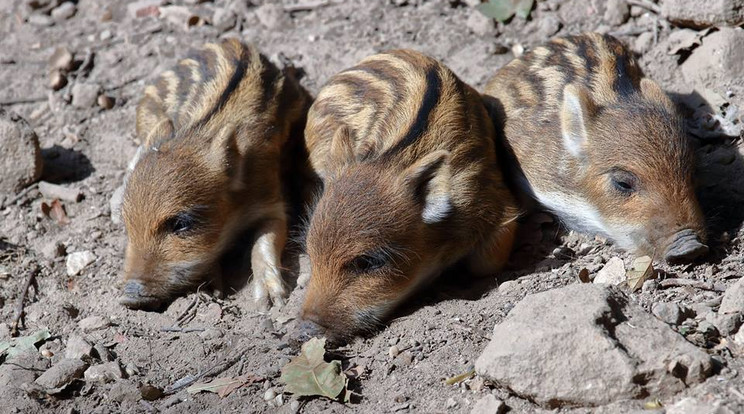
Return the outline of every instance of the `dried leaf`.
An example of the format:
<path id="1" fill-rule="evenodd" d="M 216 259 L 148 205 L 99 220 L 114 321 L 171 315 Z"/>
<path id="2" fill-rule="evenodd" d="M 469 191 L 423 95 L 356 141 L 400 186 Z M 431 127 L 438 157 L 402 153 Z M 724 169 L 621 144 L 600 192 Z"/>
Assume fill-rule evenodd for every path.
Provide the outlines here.
<path id="1" fill-rule="evenodd" d="M 626 272 L 627 281 L 628 285 L 632 292 L 634 292 L 640 289 L 645 281 L 653 275 L 654 271 L 652 264 L 654 260 L 648 256 L 641 256 L 634 260 L 631 265 L 631 269 Z"/>
<path id="2" fill-rule="evenodd" d="M 579 280 L 583 283 L 591 283 L 592 280 L 590 278 L 588 269 L 584 268 L 583 268 L 579 271 L 578 276 Z"/>
<path id="3" fill-rule="evenodd" d="M 647 410 L 657 410 L 663 407 L 663 406 L 662 402 L 657 398 L 644 402 L 644 409 Z"/>
<path id="4" fill-rule="evenodd" d="M 248 374 L 237 377 L 226 377 L 218 378 L 206 383 L 197 383 L 187 388 L 186 391 L 191 394 L 195 394 L 201 392 L 210 392 L 215 393 L 222 398 L 228 397 L 228 395 L 242 386 L 263 380 L 263 378 L 249 374 Z"/>
<path id="5" fill-rule="evenodd" d="M 324 396 L 330 399 L 336 399 L 347 387 L 347 379 L 341 368 L 341 362 L 337 360 L 325 363 L 324 356 L 326 339 L 312 338 L 302 346 L 300 355 L 294 358 L 282 368 L 280 380 L 287 385 L 285 391 L 300 396 Z M 351 394 L 347 392 L 347 397 Z"/>
<path id="6" fill-rule="evenodd" d="M 50 204 L 45 203 L 47 202 L 42 202 L 41 207 L 42 213 L 55 221 L 60 225 L 65 225 L 71 223 L 66 213 L 62 204 L 58 199 L 54 199 Z"/>
<path id="7" fill-rule="evenodd" d="M 5 354 L 9 357 L 12 357 L 30 350 L 36 351 L 35 343 L 36 344 L 43 341 L 51 337 L 50 331 L 47 328 L 36 332 L 28 336 L 15 338 L 7 342 L 0 342 L 0 355 Z"/>
<path id="8" fill-rule="evenodd" d="M 516 14 L 518 16 L 524 19 L 528 17 L 534 4 L 534 0 L 489 0 L 488 2 L 482 3 L 476 6 L 477 10 L 486 16 L 497 20 L 503 22 L 509 19 Z"/>

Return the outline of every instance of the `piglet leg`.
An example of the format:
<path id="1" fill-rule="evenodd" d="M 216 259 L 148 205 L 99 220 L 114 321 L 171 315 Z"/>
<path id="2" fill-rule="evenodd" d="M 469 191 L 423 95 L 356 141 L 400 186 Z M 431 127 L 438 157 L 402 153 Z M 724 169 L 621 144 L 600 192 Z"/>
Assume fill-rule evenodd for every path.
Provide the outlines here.
<path id="1" fill-rule="evenodd" d="M 251 261 L 253 276 L 254 299 L 262 310 L 268 310 L 271 301 L 274 305 L 283 306 L 286 292 L 281 272 L 281 255 L 287 239 L 287 225 L 284 219 L 273 219 L 266 222 L 259 228 L 256 239 L 251 252 Z"/>

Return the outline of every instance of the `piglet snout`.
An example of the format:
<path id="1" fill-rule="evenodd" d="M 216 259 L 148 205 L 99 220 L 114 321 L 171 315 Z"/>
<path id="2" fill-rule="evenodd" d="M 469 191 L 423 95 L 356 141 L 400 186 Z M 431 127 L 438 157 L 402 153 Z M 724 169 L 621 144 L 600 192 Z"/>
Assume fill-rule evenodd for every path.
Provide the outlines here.
<path id="1" fill-rule="evenodd" d="M 156 297 L 147 295 L 145 286 L 140 281 L 130 280 L 125 285 L 122 291 L 122 295 L 119 299 L 119 303 L 131 309 L 155 310 L 162 306 L 162 301 Z"/>
<path id="2" fill-rule="evenodd" d="M 666 261 L 670 263 L 683 263 L 690 262 L 706 254 L 709 250 L 707 245 L 701 243 L 695 232 L 689 229 L 685 229 L 680 231 L 673 236 L 672 241 L 666 251 L 665 256 Z"/>
<path id="3" fill-rule="evenodd" d="M 320 325 L 310 320 L 304 319 L 300 319 L 294 329 L 289 332 L 288 341 L 291 346 L 296 349 L 300 349 L 300 346 L 312 338 L 325 336 L 326 333 L 326 329 Z"/>

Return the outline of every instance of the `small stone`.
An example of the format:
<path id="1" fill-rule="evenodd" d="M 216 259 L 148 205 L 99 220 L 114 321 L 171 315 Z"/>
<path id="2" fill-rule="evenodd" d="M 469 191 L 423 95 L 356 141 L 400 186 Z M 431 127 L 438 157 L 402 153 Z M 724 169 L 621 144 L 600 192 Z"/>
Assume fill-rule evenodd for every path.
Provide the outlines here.
<path id="1" fill-rule="evenodd" d="M 658 286 L 658 281 L 655 279 L 651 279 L 645 281 L 641 289 L 642 293 L 651 293 L 657 290 Z"/>
<path id="2" fill-rule="evenodd" d="M 81 320 L 78 324 L 79 328 L 86 332 L 90 332 L 107 328 L 107 327 L 111 326 L 111 322 L 107 318 L 99 316 L 91 316 Z"/>
<path id="3" fill-rule="evenodd" d="M 131 402 L 135 402 L 140 399 L 141 395 L 140 392 L 135 385 L 130 381 L 117 381 L 111 388 L 108 393 L 108 399 L 118 403 L 121 403 L 125 401 Z"/>
<path id="4" fill-rule="evenodd" d="M 645 53 L 649 51 L 653 45 L 654 35 L 651 31 L 642 33 L 637 37 L 633 43 L 633 51 L 637 53 L 641 54 Z"/>
<path id="5" fill-rule="evenodd" d="M 38 137 L 28 123 L 18 115 L 0 108 L 0 172 L 0 194 L 14 194 L 39 179 L 42 173 L 43 163 Z"/>
<path id="6" fill-rule="evenodd" d="M 49 86 L 52 90 L 56 91 L 61 89 L 67 85 L 67 80 L 66 76 L 62 74 L 59 70 L 53 70 L 49 76 Z"/>
<path id="7" fill-rule="evenodd" d="M 738 330 L 742 323 L 742 316 L 738 313 L 721 314 L 721 313 L 710 312 L 706 316 L 706 321 L 712 323 L 720 334 L 722 337 L 730 336 Z"/>
<path id="8" fill-rule="evenodd" d="M 538 20 L 538 24 L 537 33 L 540 38 L 548 38 L 554 35 L 562 28 L 562 24 L 559 18 L 552 14 L 550 14 Z"/>
<path id="9" fill-rule="evenodd" d="M 85 109 L 93 107 L 96 103 L 101 89 L 98 84 L 86 83 L 76 83 L 72 88 L 72 106 L 79 109 Z"/>
<path id="10" fill-rule="evenodd" d="M 51 11 L 51 16 L 56 22 L 61 22 L 70 18 L 75 15 L 76 11 L 76 7 L 74 3 L 68 1 L 63 3 L 59 6 L 55 8 Z"/>
<path id="11" fill-rule="evenodd" d="M 395 346 L 391 346 L 388 351 L 388 356 L 389 354 L 390 358 L 394 358 L 398 356 L 400 354 L 400 350 L 399 347 L 394 345 Z"/>
<path id="12" fill-rule="evenodd" d="M 216 28 L 222 31 L 226 31 L 236 26 L 237 18 L 235 14 L 232 10 L 225 8 L 217 8 L 214 13 L 212 19 L 212 25 Z"/>
<path id="13" fill-rule="evenodd" d="M 86 250 L 86 251 L 75 252 L 68 255 L 66 261 L 66 270 L 68 276 L 74 276 L 78 274 L 86 267 L 92 263 L 96 260 L 96 256 L 91 252 Z"/>
<path id="14" fill-rule="evenodd" d="M 270 388 L 265 392 L 263 397 L 265 401 L 272 401 L 277 396 L 276 391 L 272 388 Z"/>
<path id="15" fill-rule="evenodd" d="M 744 314 L 744 278 L 741 278 L 733 285 L 727 288 L 725 292 L 718 312 L 722 314 L 729 313 L 739 313 Z"/>
<path id="16" fill-rule="evenodd" d="M 159 388 L 149 384 L 144 384 L 139 388 L 140 394 L 144 400 L 149 401 L 154 401 L 160 398 L 164 395 L 162 390 Z"/>
<path id="17" fill-rule="evenodd" d="M 744 329 L 739 329 L 739 331 L 733 336 L 734 342 L 735 342 L 740 345 L 744 346 Z"/>
<path id="18" fill-rule="evenodd" d="M 408 350 L 401 352 L 395 359 L 395 364 L 399 366 L 408 366 L 412 364 L 414 359 L 414 358 L 413 354 L 409 351 Z"/>
<path id="19" fill-rule="evenodd" d="M 34 26 L 39 27 L 48 27 L 54 25 L 54 20 L 49 16 L 41 14 L 31 14 L 28 18 L 28 23 Z"/>
<path id="20" fill-rule="evenodd" d="M 290 404 L 290 410 L 294 413 L 300 412 L 299 411 L 301 403 L 297 400 L 292 400 Z"/>
<path id="21" fill-rule="evenodd" d="M 50 358 L 54 356 L 54 354 L 51 350 L 47 349 L 42 349 L 40 352 L 41 355 L 46 358 Z"/>
<path id="22" fill-rule="evenodd" d="M 107 30 L 103 30 L 100 34 L 99 37 L 101 41 L 105 41 L 111 39 L 113 36 L 111 30 L 105 29 Z"/>
<path id="23" fill-rule="evenodd" d="M 114 361 L 115 360 L 114 356 L 108 348 L 104 346 L 100 341 L 94 345 L 94 351 L 98 358 L 103 361 L 106 362 Z"/>
<path id="24" fill-rule="evenodd" d="M 49 393 L 57 393 L 63 389 L 74 380 L 80 378 L 83 374 L 88 365 L 80 359 L 62 359 L 46 371 L 36 379 L 35 383 L 45 388 Z"/>
<path id="25" fill-rule="evenodd" d="M 623 24 L 629 19 L 630 15 L 630 10 L 628 5 L 625 0 L 608 0 L 606 3 L 606 8 L 603 19 L 607 23 L 613 26 L 618 26 Z"/>
<path id="26" fill-rule="evenodd" d="M 164 0 L 140 0 L 127 4 L 127 13 L 129 17 L 133 19 L 145 17 L 149 16 L 153 16 L 157 17 L 159 14 L 159 8 L 164 2 Z"/>
<path id="27" fill-rule="evenodd" d="M 667 303 L 662 302 L 653 304 L 652 309 L 652 314 L 664 322 L 670 325 L 679 325 L 684 318 L 679 306 L 673 303 Z"/>
<path id="28" fill-rule="evenodd" d="M 618 257 L 612 257 L 598 273 L 592 282 L 597 283 L 602 283 L 614 285 L 620 285 L 626 282 L 626 274 L 623 260 Z"/>
<path id="29" fill-rule="evenodd" d="M 115 103 L 115 98 L 109 96 L 104 94 L 102 94 L 98 96 L 97 101 L 98 106 L 102 108 L 103 109 L 108 110 L 114 107 Z"/>
<path id="30" fill-rule="evenodd" d="M 102 364 L 92 366 L 84 372 L 84 377 L 86 381 L 104 383 L 108 383 L 122 378 L 123 374 L 119 362 L 113 361 Z"/>
<path id="31" fill-rule="evenodd" d="M 499 400 L 493 394 L 489 394 L 484 397 L 478 400 L 471 411 L 471 414 L 501 414 L 505 411 L 506 407 L 503 401 Z"/>
<path id="32" fill-rule="evenodd" d="M 274 403 L 277 407 L 281 407 L 284 403 L 284 399 L 283 394 L 279 394 L 273 399 Z"/>
<path id="33" fill-rule="evenodd" d="M 495 27 L 494 23 L 492 19 L 486 16 L 481 13 L 477 13 L 473 12 L 475 13 L 470 13 L 466 22 L 467 27 L 475 34 L 482 36 L 488 35 L 494 31 Z"/>
<path id="34" fill-rule="evenodd" d="M 81 359 L 90 358 L 92 354 L 93 348 L 92 344 L 91 344 L 81 336 L 76 334 L 71 334 L 67 341 L 65 352 L 65 358 L 76 359 Z"/>
<path id="35" fill-rule="evenodd" d="M 48 259 L 52 260 L 65 255 L 66 251 L 66 248 L 64 244 L 58 241 L 51 241 L 44 244 L 41 250 L 42 255 Z"/>
<path id="36" fill-rule="evenodd" d="M 67 49 L 69 48 L 63 46 L 55 49 L 55 50 L 49 58 L 48 63 L 50 68 L 62 71 L 69 71 L 73 69 L 74 59 L 72 53 Z"/>
<path id="37" fill-rule="evenodd" d="M 458 402 L 454 399 L 450 397 L 446 401 L 446 408 L 449 409 L 453 409 L 457 407 L 458 406 Z"/>
<path id="38" fill-rule="evenodd" d="M 282 6 L 276 3 L 267 3 L 255 9 L 256 16 L 265 27 L 275 30 L 286 28 L 292 24 L 292 20 L 285 12 Z"/>
<path id="39" fill-rule="evenodd" d="M 712 323 L 707 320 L 704 320 L 699 323 L 696 328 L 697 332 L 701 333 L 707 337 L 716 337 L 719 333 L 716 327 Z"/>
<path id="40" fill-rule="evenodd" d="M 126 373 L 128 377 L 133 377 L 131 376 L 139 375 L 139 371 L 135 364 L 134 364 L 130 362 L 126 365 L 125 369 L 125 373 Z"/>

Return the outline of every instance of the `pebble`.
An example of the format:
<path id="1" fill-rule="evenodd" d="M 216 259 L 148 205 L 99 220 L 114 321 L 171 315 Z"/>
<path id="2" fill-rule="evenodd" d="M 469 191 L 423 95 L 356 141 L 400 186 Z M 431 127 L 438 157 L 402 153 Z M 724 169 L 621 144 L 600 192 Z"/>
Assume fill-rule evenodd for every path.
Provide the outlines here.
<path id="1" fill-rule="evenodd" d="M 482 14 L 483 13 L 474 12 L 469 14 L 469 16 L 466 22 L 467 27 L 475 34 L 482 36 L 488 35 L 494 31 L 495 27 L 493 20 Z"/>
<path id="2" fill-rule="evenodd" d="M 106 29 L 107 30 L 103 30 L 100 34 L 99 37 L 101 41 L 105 41 L 111 39 L 113 36 L 112 32 L 110 30 Z"/>
<path id="3" fill-rule="evenodd" d="M 78 359 L 82 359 L 91 357 L 93 349 L 93 346 L 86 340 L 82 336 L 75 334 L 71 334 L 67 341 L 65 352 L 65 358 Z"/>
<path id="4" fill-rule="evenodd" d="M 255 9 L 255 13 L 261 24 L 270 29 L 276 30 L 286 28 L 292 24 L 292 20 L 285 12 L 283 8 L 280 4 L 272 3 L 266 3 Z"/>
<path id="5" fill-rule="evenodd" d="M 653 41 L 654 37 L 653 33 L 651 31 L 642 33 L 637 37 L 633 43 L 633 50 L 640 54 L 645 53 L 649 51 L 653 45 Z"/>
<path id="6" fill-rule="evenodd" d="M 120 366 L 118 362 L 113 361 L 89 367 L 84 373 L 84 377 L 86 381 L 104 383 L 108 383 L 124 377 Z"/>
<path id="7" fill-rule="evenodd" d="M 62 74 L 59 70 L 53 70 L 49 75 L 49 81 L 48 85 L 52 90 L 57 91 L 61 89 L 67 85 L 67 80 L 66 76 Z"/>
<path id="8" fill-rule="evenodd" d="M 538 20 L 538 25 L 537 30 L 538 36 L 542 38 L 546 38 L 550 37 L 554 35 L 562 28 L 562 24 L 560 20 L 557 16 L 553 15 L 547 15 Z"/>
<path id="9" fill-rule="evenodd" d="M 263 397 L 266 402 L 274 400 L 277 396 L 276 391 L 272 388 L 270 388 L 265 392 Z"/>
<path id="10" fill-rule="evenodd" d="M 52 69 L 55 69 L 63 71 L 68 71 L 72 70 L 74 61 L 73 54 L 69 51 L 67 47 L 61 46 L 63 47 L 57 47 L 48 60 L 49 67 Z"/>
<path id="11" fill-rule="evenodd" d="M 299 412 L 301 403 L 297 400 L 292 400 L 290 404 L 290 410 L 295 413 L 298 412 Z"/>
<path id="12" fill-rule="evenodd" d="M 727 288 L 725 292 L 719 309 L 719 313 L 740 313 L 744 314 L 744 278 L 741 278 L 733 285 Z"/>
<path id="13" fill-rule="evenodd" d="M 42 255 L 47 258 L 51 260 L 64 256 L 66 252 L 66 248 L 64 244 L 58 241 L 50 241 L 42 246 L 41 251 Z"/>
<path id="14" fill-rule="evenodd" d="M 452 409 L 457 407 L 458 406 L 458 402 L 453 398 L 452 399 L 451 397 L 446 400 L 446 408 L 448 409 Z"/>
<path id="15" fill-rule="evenodd" d="M 6 111 L 0 108 L 0 166 L 0 194 L 14 194 L 40 178 L 43 166 L 43 161 L 37 135 L 26 121 L 15 113 Z M 16 235 L 7 240 L 14 244 L 20 243 L 20 236 Z M 15 243 L 12 239 L 17 239 L 19 243 Z"/>
<path id="16" fill-rule="evenodd" d="M 650 279 L 645 281 L 641 289 L 642 293 L 651 293 L 657 290 L 658 286 L 658 281 L 654 279 Z"/>
<path id="17" fill-rule="evenodd" d="M 593 283 L 604 283 L 612 285 L 620 285 L 626 281 L 626 274 L 623 260 L 618 257 L 612 257 L 598 273 L 596 277 L 594 278 Z"/>
<path id="18" fill-rule="evenodd" d="M 395 346 L 391 346 L 388 351 L 388 356 L 389 354 L 390 358 L 394 358 L 398 356 L 400 354 L 400 350 L 398 346 L 394 345 Z"/>
<path id="19" fill-rule="evenodd" d="M 237 18 L 234 12 L 226 8 L 217 8 L 214 13 L 212 19 L 212 25 L 219 30 L 226 31 L 236 26 Z"/>
<path id="20" fill-rule="evenodd" d="M 51 11 L 51 16 L 55 21 L 60 22 L 68 19 L 75 15 L 76 11 L 76 7 L 74 3 L 69 1 L 63 3 Z"/>
<path id="21" fill-rule="evenodd" d="M 706 320 L 714 325 L 721 336 L 729 336 L 736 332 L 742 324 L 742 316 L 738 313 L 721 314 L 719 313 L 711 312 L 706 315 Z"/>
<path id="22" fill-rule="evenodd" d="M 94 345 L 94 350 L 97 355 L 99 359 L 105 362 L 114 361 L 115 359 L 111 351 L 100 342 L 99 342 Z"/>
<path id="23" fill-rule="evenodd" d="M 652 312 L 654 316 L 666 323 L 670 325 L 677 325 L 681 323 L 684 318 L 683 314 L 681 310 L 677 304 L 671 303 L 660 302 L 658 303 L 654 303 L 652 307 Z"/>
<path id="24" fill-rule="evenodd" d="M 489 394 L 484 397 L 478 400 L 473 407 L 470 414 L 501 414 L 505 412 L 506 406 L 503 401 L 499 400 L 493 394 Z"/>
<path id="25" fill-rule="evenodd" d="M 273 399 L 274 403 L 277 407 L 281 407 L 284 403 L 284 399 L 283 394 L 279 394 Z"/>
<path id="26" fill-rule="evenodd" d="M 98 84 L 90 83 L 84 83 L 76 83 L 72 88 L 72 106 L 79 109 L 86 109 L 95 106 L 100 92 L 100 87 Z"/>
<path id="27" fill-rule="evenodd" d="M 97 101 L 97 105 L 103 109 L 108 110 L 114 107 L 115 103 L 115 98 L 109 96 L 104 94 L 102 94 L 98 96 Z"/>
<path id="28" fill-rule="evenodd" d="M 603 17 L 605 22 L 609 24 L 614 26 L 618 26 L 623 24 L 629 19 L 630 15 L 630 10 L 628 5 L 625 0 L 608 0 L 606 3 L 606 9 Z"/>
<path id="29" fill-rule="evenodd" d="M 62 359 L 46 371 L 36 379 L 35 383 L 45 388 L 48 392 L 55 393 L 60 391 L 74 380 L 81 377 L 87 367 L 86 363 L 80 359 Z"/>
<path id="30" fill-rule="evenodd" d="M 96 260 L 96 256 L 90 251 L 86 251 L 74 252 L 67 256 L 66 265 L 67 276 L 74 276 L 78 274 L 86 267 L 92 263 Z"/>
<path id="31" fill-rule="evenodd" d="M 78 322 L 78 326 L 85 332 L 90 332 L 107 328 L 107 327 L 111 326 L 109 319 L 101 316 L 91 316 L 86 318 L 85 318 Z"/>
<path id="32" fill-rule="evenodd" d="M 125 372 L 129 378 L 130 377 L 135 375 L 139 375 L 139 371 L 137 367 L 132 363 L 131 362 L 127 364 L 125 368 Z"/>
<path id="33" fill-rule="evenodd" d="M 41 14 L 31 14 L 28 19 L 28 23 L 34 26 L 41 27 L 48 27 L 54 25 L 54 20 L 49 16 Z"/>

